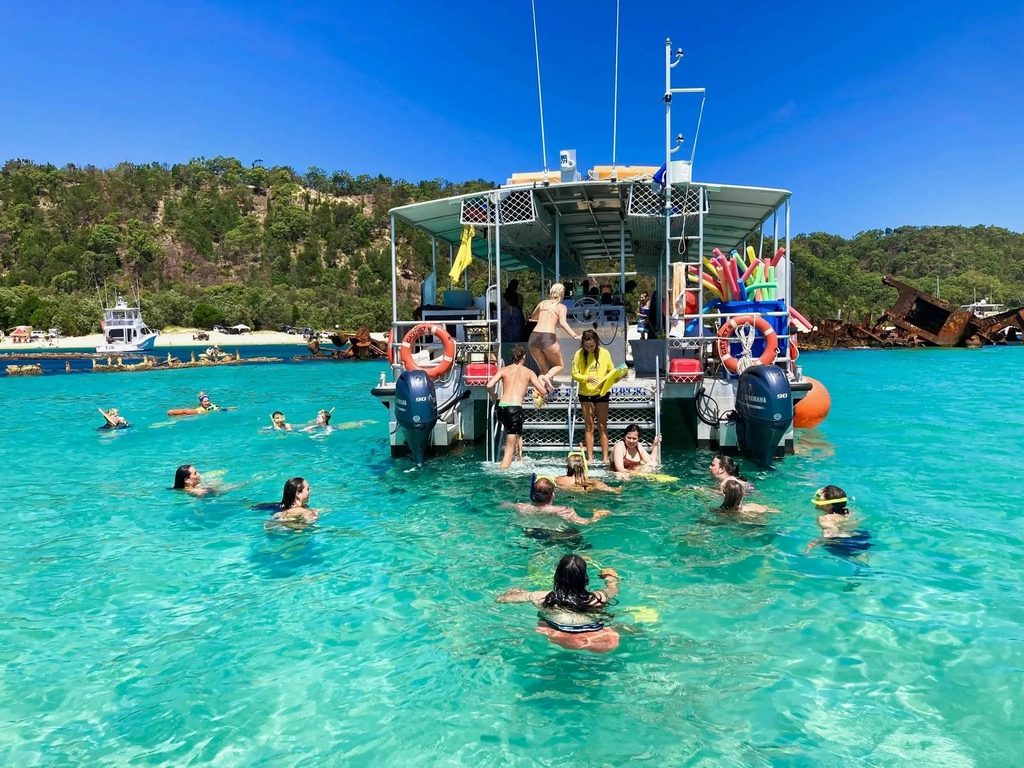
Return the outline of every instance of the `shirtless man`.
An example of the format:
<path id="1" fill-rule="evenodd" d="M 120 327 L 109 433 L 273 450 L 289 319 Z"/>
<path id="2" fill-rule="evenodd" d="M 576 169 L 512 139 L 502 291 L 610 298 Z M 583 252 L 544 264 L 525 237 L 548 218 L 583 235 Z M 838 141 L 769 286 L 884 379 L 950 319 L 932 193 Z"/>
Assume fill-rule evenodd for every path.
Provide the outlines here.
<path id="1" fill-rule="evenodd" d="M 542 397 L 547 393 L 544 385 L 534 372 L 525 366 L 526 350 L 522 345 L 516 345 L 511 352 L 511 364 L 503 367 L 488 381 L 487 388 L 492 399 L 497 399 L 497 383 L 502 382 L 502 392 L 496 412 L 497 418 L 506 430 L 506 440 L 504 453 L 500 468 L 507 469 L 511 464 L 519 446 L 523 428 L 524 416 L 522 405 L 528 387 L 532 385 Z"/>
<path id="2" fill-rule="evenodd" d="M 586 518 L 579 516 L 572 507 L 554 505 L 554 498 L 555 484 L 547 478 L 539 478 L 534 481 L 532 493 L 532 503 L 519 503 L 502 505 L 508 506 L 523 514 L 554 514 L 571 523 L 581 525 L 589 525 L 611 514 L 610 510 L 594 509 L 592 517 Z"/>

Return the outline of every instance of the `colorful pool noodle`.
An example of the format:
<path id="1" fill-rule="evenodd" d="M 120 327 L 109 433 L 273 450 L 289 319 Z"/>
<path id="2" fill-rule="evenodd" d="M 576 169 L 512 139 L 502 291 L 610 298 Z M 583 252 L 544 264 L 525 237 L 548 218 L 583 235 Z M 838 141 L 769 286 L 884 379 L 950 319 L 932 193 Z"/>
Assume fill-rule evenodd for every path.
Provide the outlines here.
<path id="1" fill-rule="evenodd" d="M 728 285 L 728 292 L 731 300 L 738 300 L 739 294 L 739 290 L 737 281 L 733 273 L 733 266 L 731 262 L 723 257 L 720 261 L 720 272 L 722 275 L 722 280 L 723 286 Z"/>
<path id="2" fill-rule="evenodd" d="M 703 278 L 704 281 L 711 283 L 717 293 L 721 295 L 721 286 L 712 274 L 705 272 Z M 688 276 L 691 281 L 695 283 L 700 282 L 699 272 L 691 266 L 691 270 Z"/>
<path id="3" fill-rule="evenodd" d="M 769 291 L 767 298 L 773 301 L 776 297 L 777 286 L 776 277 L 776 268 L 773 266 L 768 268 L 768 282 L 772 284 L 772 287 Z"/>
<path id="4" fill-rule="evenodd" d="M 731 257 L 735 258 L 740 268 L 740 273 L 746 270 L 747 266 L 742 255 L 735 248 L 731 252 Z"/>
<path id="5" fill-rule="evenodd" d="M 729 264 L 730 270 L 730 279 L 735 283 L 737 294 L 737 298 L 742 301 L 746 301 L 746 294 L 745 285 L 741 278 L 742 272 L 746 270 L 741 269 L 738 255 L 736 251 L 733 251 L 733 255 L 730 260 Z"/>
<path id="6" fill-rule="evenodd" d="M 806 328 L 808 333 L 814 329 L 814 327 L 803 315 L 792 307 L 789 307 L 789 313 L 791 317 L 791 322 L 795 320 L 797 324 L 801 324 Z"/>
<path id="7" fill-rule="evenodd" d="M 741 278 L 741 282 L 749 284 L 754 276 L 757 268 L 762 262 L 756 258 L 751 261 L 750 266 L 746 269 Z"/>
<path id="8" fill-rule="evenodd" d="M 779 247 L 775 254 L 770 260 L 770 266 L 776 266 L 784 255 L 786 254 L 786 249 L 783 247 Z"/>
<path id="9" fill-rule="evenodd" d="M 750 264 L 757 258 L 758 258 L 754 249 L 752 246 L 748 245 L 746 248 L 746 253 L 747 263 Z"/>

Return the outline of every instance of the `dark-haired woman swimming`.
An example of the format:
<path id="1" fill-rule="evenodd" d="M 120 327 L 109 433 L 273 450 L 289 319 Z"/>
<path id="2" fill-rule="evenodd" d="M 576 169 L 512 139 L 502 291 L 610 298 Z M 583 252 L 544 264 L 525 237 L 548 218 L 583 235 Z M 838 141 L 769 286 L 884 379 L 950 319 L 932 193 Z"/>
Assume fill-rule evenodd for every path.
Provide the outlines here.
<path id="1" fill-rule="evenodd" d="M 599 576 L 607 583 L 603 589 L 588 591 L 589 579 L 586 562 L 576 554 L 563 556 L 555 571 L 552 590 L 546 591 L 530 591 L 515 587 L 495 599 L 499 603 L 519 603 L 530 602 L 538 607 L 540 619 L 536 628 L 538 632 L 547 636 L 551 642 L 569 650 L 586 650 L 596 653 L 607 653 L 619 646 L 619 634 L 604 623 L 608 618 L 605 608 L 619 593 L 619 576 L 613 568 L 601 569 Z"/>

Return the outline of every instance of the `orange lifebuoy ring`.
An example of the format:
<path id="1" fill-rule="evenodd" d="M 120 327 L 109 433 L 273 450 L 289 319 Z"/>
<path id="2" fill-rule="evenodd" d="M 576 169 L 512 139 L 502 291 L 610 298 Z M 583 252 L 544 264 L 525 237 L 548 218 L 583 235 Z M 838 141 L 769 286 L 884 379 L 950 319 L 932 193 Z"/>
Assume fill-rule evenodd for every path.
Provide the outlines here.
<path id="1" fill-rule="evenodd" d="M 729 340 L 736 328 L 741 325 L 752 325 L 764 336 L 766 344 L 765 349 L 759 357 L 761 363 L 767 365 L 772 364 L 776 359 L 778 348 L 778 339 L 775 330 L 767 320 L 759 315 L 745 315 L 729 319 L 718 331 L 718 350 L 720 358 L 723 364 L 730 373 L 736 373 L 738 369 L 738 362 L 731 354 Z"/>
<path id="2" fill-rule="evenodd" d="M 455 342 L 443 327 L 432 324 L 420 324 L 411 329 L 405 336 L 401 345 L 401 360 L 406 370 L 424 370 L 431 379 L 436 379 L 445 374 L 454 364 L 455 350 Z M 412 353 L 412 344 L 416 339 L 428 335 L 434 336 L 442 341 L 444 353 L 439 364 L 429 369 L 423 369 L 414 361 Z"/>
<path id="3" fill-rule="evenodd" d="M 387 339 L 387 358 L 390 365 L 394 365 L 394 350 L 393 346 L 394 340 L 394 329 L 393 326 L 389 333 Z"/>

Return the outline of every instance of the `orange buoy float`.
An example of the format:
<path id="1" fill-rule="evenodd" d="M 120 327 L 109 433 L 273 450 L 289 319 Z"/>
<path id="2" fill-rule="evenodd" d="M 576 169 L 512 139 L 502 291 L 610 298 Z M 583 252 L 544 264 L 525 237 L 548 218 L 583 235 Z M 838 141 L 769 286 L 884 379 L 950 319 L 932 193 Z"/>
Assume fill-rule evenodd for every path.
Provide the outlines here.
<path id="1" fill-rule="evenodd" d="M 401 359 L 406 370 L 423 370 L 432 379 L 436 379 L 444 374 L 453 366 L 456 348 L 455 343 L 451 336 L 442 326 L 424 323 L 413 327 L 405 336 L 401 344 Z M 440 340 L 443 346 L 443 355 L 436 366 L 429 368 L 421 368 L 413 358 L 412 344 L 422 336 L 433 336 Z"/>
<path id="2" fill-rule="evenodd" d="M 803 378 L 812 384 L 812 388 L 803 399 L 795 403 L 793 426 L 797 428 L 812 428 L 821 424 L 829 414 L 831 405 L 831 399 L 828 391 L 821 382 L 810 377 Z"/>
<path id="3" fill-rule="evenodd" d="M 774 328 L 766 319 L 759 315 L 744 315 L 729 319 L 718 331 L 718 350 L 721 361 L 725 368 L 731 373 L 737 373 L 739 361 L 734 358 L 731 353 L 729 339 L 739 325 L 752 325 L 761 333 L 765 340 L 765 349 L 759 357 L 760 362 L 765 365 L 769 365 L 775 362 L 778 349 L 778 339 Z"/>
<path id="4" fill-rule="evenodd" d="M 394 348 L 393 346 L 395 334 L 393 326 L 387 337 L 387 357 L 389 365 L 394 365 Z"/>

